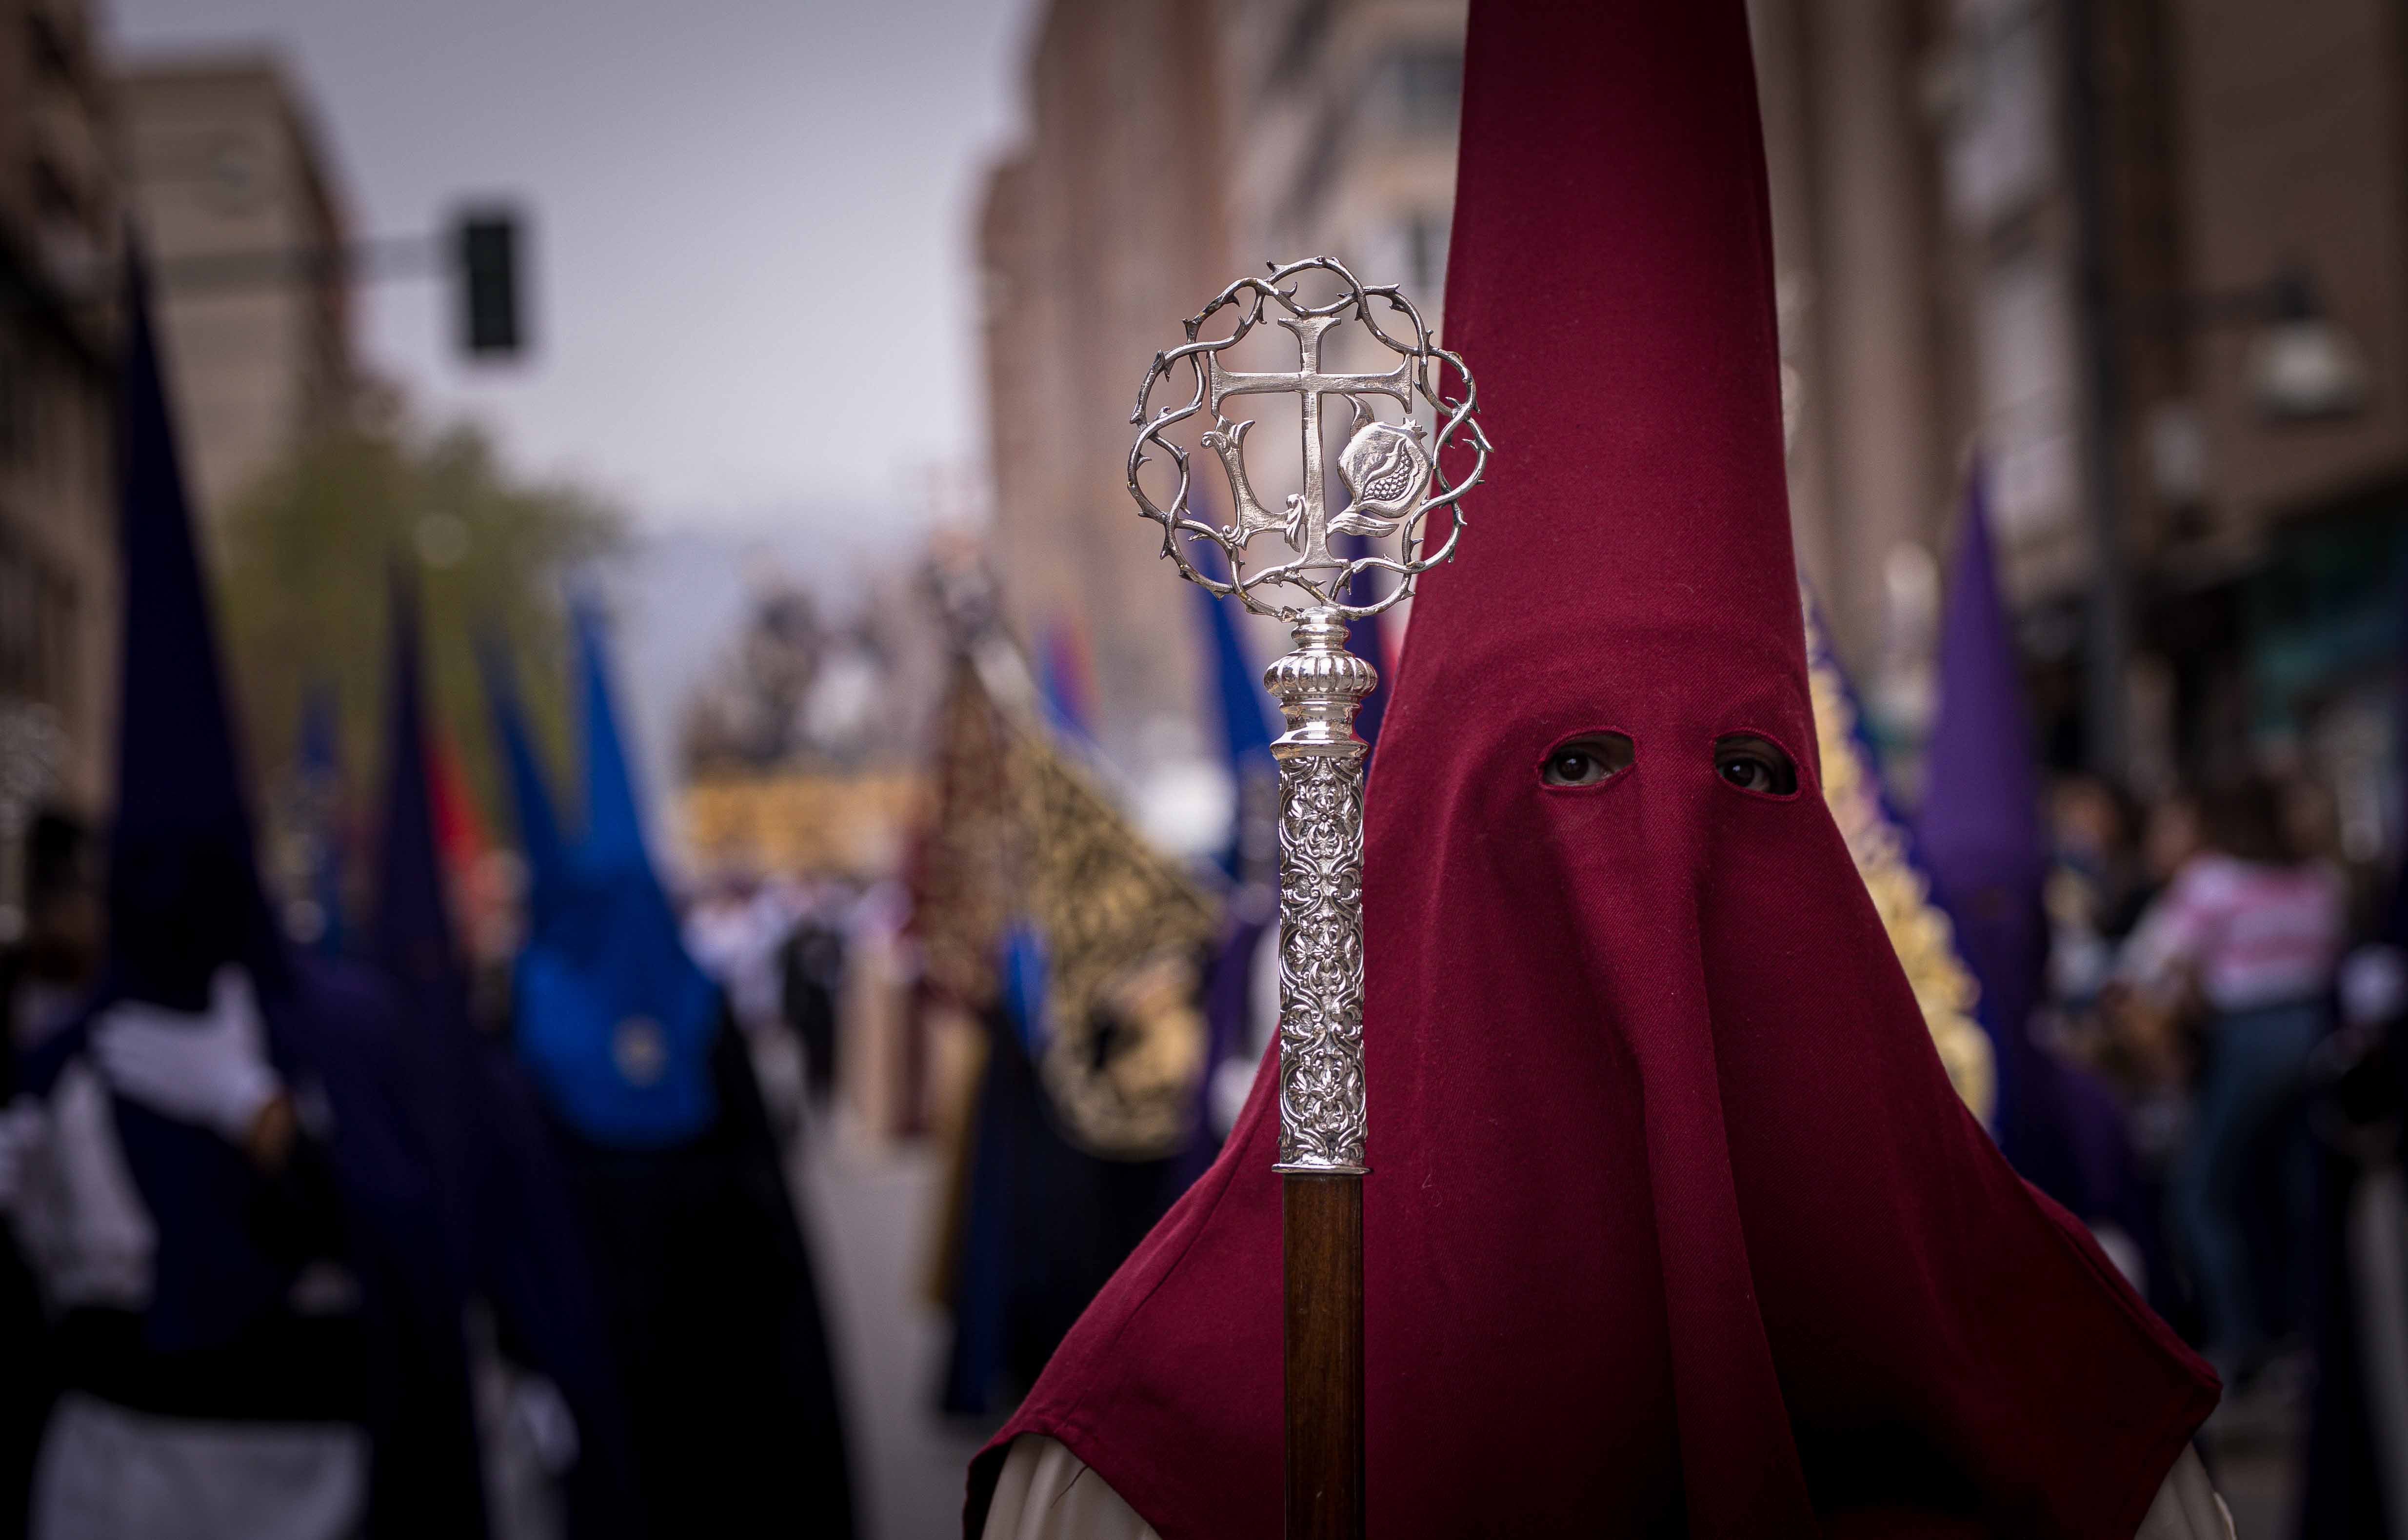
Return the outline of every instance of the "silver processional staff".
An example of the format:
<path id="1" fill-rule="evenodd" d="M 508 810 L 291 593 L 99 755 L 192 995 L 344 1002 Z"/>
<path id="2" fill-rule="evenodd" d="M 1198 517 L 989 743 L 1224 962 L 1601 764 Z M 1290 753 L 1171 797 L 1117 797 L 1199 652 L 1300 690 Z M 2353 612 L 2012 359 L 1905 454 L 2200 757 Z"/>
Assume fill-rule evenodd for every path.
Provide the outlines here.
<path id="1" fill-rule="evenodd" d="M 1286 1533 L 1290 1540 L 1359 1540 L 1364 1533 L 1363 1191 L 1369 1125 L 1363 1060 L 1363 768 L 1368 747 L 1353 731 L 1356 707 L 1379 682 L 1373 666 L 1346 649 L 1348 624 L 1409 598 L 1418 575 L 1451 557 L 1463 526 L 1462 499 L 1483 477 L 1490 449 L 1474 417 L 1477 393 L 1460 358 L 1438 347 L 1416 307 L 1393 286 L 1365 286 L 1338 261 L 1315 256 L 1230 285 L 1183 325 L 1188 341 L 1154 358 L 1130 421 L 1141 428 L 1128 459 L 1127 485 L 1142 514 L 1162 528 L 1164 552 L 1190 582 L 1289 623 L 1296 646 L 1265 672 L 1287 727 L 1271 748 L 1280 766 L 1280 1128 L 1277 1170 L 1283 1176 Z M 1233 397 L 1284 393 L 1301 398 L 1301 487 L 1274 513 L 1256 499 L 1244 460 L 1252 421 L 1226 415 Z M 1226 475 L 1234 520 L 1221 526 L 1198 518 L 1191 502 L 1191 452 L 1169 435 L 1191 420 Z M 1266 321 L 1293 335 L 1299 362 L 1294 370 L 1242 372 L 1225 366 L 1223 357 Z M 1331 511 L 1323 414 L 1328 398 L 1344 401 L 1350 421 L 1335 463 L 1348 501 Z M 1393 368 L 1347 373 L 1324 366 L 1328 343 L 1348 337 Z M 1339 555 L 1329 544 L 1334 533 L 1361 536 L 1361 554 Z M 1275 535 L 1272 561 L 1249 563 L 1253 542 Z M 1446 512 L 1444 539 L 1426 544 L 1430 517 Z M 1168 489 L 1160 502 L 1146 486 L 1148 465 Z M 1469 463 L 1450 480 L 1445 462 Z"/>

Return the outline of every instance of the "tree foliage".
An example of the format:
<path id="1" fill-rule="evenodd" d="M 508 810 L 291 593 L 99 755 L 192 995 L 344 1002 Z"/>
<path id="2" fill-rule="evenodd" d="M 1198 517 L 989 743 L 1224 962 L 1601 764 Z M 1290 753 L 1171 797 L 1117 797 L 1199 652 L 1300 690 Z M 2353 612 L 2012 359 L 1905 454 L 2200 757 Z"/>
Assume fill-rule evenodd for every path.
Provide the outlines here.
<path id="1" fill-rule="evenodd" d="M 618 512 L 575 487 L 517 479 L 481 430 L 464 424 L 422 436 L 402 426 L 344 426 L 315 436 L 231 507 L 217 533 L 228 642 L 255 767 L 272 790 L 292 763 L 306 692 L 331 685 L 340 701 L 342 755 L 355 809 L 380 786 L 392 563 L 414 568 L 423 608 L 430 717 L 451 736 L 489 813 L 499 811 L 500 778 L 476 662 L 476 638 L 490 632 L 509 642 L 538 731 L 558 745 L 566 713 L 562 581 L 570 569 L 613 549 L 623 529 Z"/>

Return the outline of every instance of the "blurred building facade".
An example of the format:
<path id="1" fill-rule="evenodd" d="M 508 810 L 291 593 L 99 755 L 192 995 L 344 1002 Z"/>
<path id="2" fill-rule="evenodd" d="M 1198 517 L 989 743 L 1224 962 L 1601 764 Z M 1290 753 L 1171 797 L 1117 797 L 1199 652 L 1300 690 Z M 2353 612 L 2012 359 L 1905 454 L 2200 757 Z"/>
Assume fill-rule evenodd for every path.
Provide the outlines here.
<path id="1" fill-rule="evenodd" d="M 1453 206 L 1465 6 L 1459 0 L 1226 0 L 1227 93 L 1234 135 L 1233 230 L 1243 267 L 1315 253 L 1337 256 L 1369 281 L 1398 283 L 1438 326 Z"/>
<path id="2" fill-rule="evenodd" d="M 159 317 L 171 392 L 195 494 L 205 514 L 219 514 L 311 432 L 352 409 L 358 378 L 353 351 L 346 197 L 322 137 L 290 71 L 272 54 L 236 54 L 140 62 L 120 74 L 118 93 L 126 152 L 127 193 L 158 278 Z"/>
<path id="3" fill-rule="evenodd" d="M 56 726 L 46 793 L 87 816 L 97 812 L 107 779 L 116 601 L 112 437 L 115 322 L 111 307 L 100 301 L 120 214 L 108 92 L 89 15 L 81 0 L 0 0 L 0 711 L 14 720 L 30 706 Z"/>
<path id="4" fill-rule="evenodd" d="M 1028 130 L 1022 146 L 991 172 L 981 221 L 996 554 L 1008 617 L 1032 645 L 1072 627 L 1093 663 L 1098 734 L 1108 753 L 1136 774 L 1194 751 L 1203 666 L 1192 603 L 1159 560 L 1160 538 L 1136 518 L 1125 482 L 1134 394 L 1154 352 L 1180 340 L 1178 323 L 1232 280 L 1273 258 L 1329 253 L 1424 297 L 1435 323 L 1451 213 L 1462 27 L 1462 0 L 1055 0 L 1041 15 L 1027 75 Z M 1265 456 L 1257 491 L 1276 503 L 1283 457 Z M 1285 440 L 1269 404 L 1261 435 Z M 1260 651 L 1279 645 L 1267 624 Z"/>
<path id="5" fill-rule="evenodd" d="M 2298 763 L 2329 781 L 2370 855 L 2408 592 L 2408 261 L 2402 244 L 2408 186 L 2408 18 L 2378 0 L 1752 0 L 1773 194 L 1784 355 L 1795 393 L 1791 478 L 1803 567 L 1894 736 L 1911 739 L 1929 707 L 1922 673 L 1938 599 L 1931 560 L 1951 542 L 1968 467 L 1979 460 L 2018 604 L 2046 754 L 2057 763 L 2109 769 L 2148 792 L 2270 762 Z"/>
<path id="6" fill-rule="evenodd" d="M 1063 634 L 1094 662 L 1099 735 L 1108 753 L 1135 773 L 1190 753 L 1200 688 L 1193 615 L 1125 492 L 1129 412 L 1149 360 L 1179 338 L 1178 322 L 1231 279 L 1227 173 L 1231 164 L 1214 8 L 1187 0 L 1055 0 L 1040 17 L 1027 70 L 1028 129 L 1023 145 L 991 173 L 979 224 L 992 460 L 996 480 L 995 546 L 1009 619 L 1024 636 L 1038 644 Z"/>
<path id="7" fill-rule="evenodd" d="M 1928 719 L 1939 569 L 1978 458 L 2025 625 L 2035 704 L 2049 758 L 2126 773 L 2145 790 L 2288 756 L 2363 788 L 2383 737 L 2408 584 L 2408 18 L 2381 0 L 1749 0 L 1768 144 L 1799 563 L 1886 739 L 1909 752 Z M 1442 288 L 1464 19 L 1460 0 L 1234 0 L 1115 7 L 1055 0 L 1036 36 L 1027 145 L 993 175 L 983 220 L 999 541 L 1013 616 L 1085 614 L 1106 715 L 1183 708 L 1193 638 L 1162 623 L 1163 584 L 1120 486 L 1127 392 L 1182 314 L 1266 257 L 1326 252 L 1434 298 Z"/>
<path id="8" fill-rule="evenodd" d="M 2160 372 L 2162 397 L 2137 398 L 2125 456 L 2143 488 L 2144 514 L 2134 533 L 2154 558 L 2143 593 L 2143 641 L 2172 694 L 2177 753 L 2202 762 L 2236 739 L 2295 744 L 2338 794 L 2344 849 L 2370 854 L 2395 803 L 2371 771 L 2399 742 L 2392 720 L 2402 612 L 2408 608 L 2408 13 L 2378 0 L 2310 0 L 2250 6 L 2186 0 L 2176 8 L 2172 139 L 2182 290 L 2196 297 L 2261 295 L 2258 311 L 2192 304 L 2170 339 L 2128 338 Z M 2318 380 L 2313 327 L 2328 325 L 2340 373 Z M 2297 289 L 2265 314 L 2268 281 L 2287 278 Z"/>

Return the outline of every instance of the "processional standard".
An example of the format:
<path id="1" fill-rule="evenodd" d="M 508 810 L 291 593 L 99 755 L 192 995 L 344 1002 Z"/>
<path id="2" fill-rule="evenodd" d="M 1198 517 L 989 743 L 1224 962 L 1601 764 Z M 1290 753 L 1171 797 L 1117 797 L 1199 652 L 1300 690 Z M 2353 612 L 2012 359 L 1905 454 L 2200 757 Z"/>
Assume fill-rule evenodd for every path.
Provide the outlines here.
<path id="1" fill-rule="evenodd" d="M 1438 347 L 1417 308 L 1393 286 L 1365 286 L 1340 262 L 1315 256 L 1233 283 L 1184 323 L 1187 342 L 1155 356 L 1140 391 L 1126 480 L 1141 513 L 1163 529 L 1163 550 L 1187 580 L 1290 625 L 1296 646 L 1264 675 L 1287 725 L 1271 748 L 1280 766 L 1280 1126 L 1277 1171 L 1283 1176 L 1285 1531 L 1291 1540 L 1361 1540 L 1365 1494 L 1362 1178 L 1366 1176 L 1367 1106 L 1363 1049 L 1363 767 L 1369 747 L 1353 731 L 1356 708 L 1379 682 L 1373 665 L 1347 649 L 1348 624 L 1408 599 L 1419 576 L 1452 556 L 1463 526 L 1462 500 L 1484 474 L 1490 449 L 1475 419 L 1476 392 L 1460 358 Z M 1244 460 L 1252 421 L 1229 418 L 1232 399 L 1267 393 L 1300 398 L 1301 485 L 1275 512 L 1257 500 Z M 1233 520 L 1219 526 L 1198 516 L 1191 497 L 1191 450 L 1179 440 L 1189 424 L 1226 474 Z M 1265 321 L 1292 335 L 1299 361 L 1294 370 L 1238 372 L 1223 358 Z M 1330 507 L 1323 411 L 1329 397 L 1347 404 L 1347 436 L 1334 462 L 1347 501 Z M 1324 362 L 1351 352 L 1391 366 L 1347 373 Z M 1277 560 L 1249 561 L 1254 541 L 1275 535 Z M 1436 515 L 1444 515 L 1443 538 L 1426 540 Z M 1341 555 L 1332 535 L 1357 536 Z"/>

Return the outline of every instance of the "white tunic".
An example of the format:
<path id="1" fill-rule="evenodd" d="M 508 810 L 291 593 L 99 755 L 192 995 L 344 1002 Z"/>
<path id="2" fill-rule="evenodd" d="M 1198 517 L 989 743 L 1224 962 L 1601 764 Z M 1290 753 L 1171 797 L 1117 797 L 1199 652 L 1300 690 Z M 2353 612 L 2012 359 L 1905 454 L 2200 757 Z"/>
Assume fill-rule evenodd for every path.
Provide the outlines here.
<path id="1" fill-rule="evenodd" d="M 366 1503 L 368 1448 L 365 1432 L 348 1424 L 214 1421 L 144 1414 L 75 1390 L 57 1403 L 45 1430 L 29 1508 L 34 1540 L 339 1540 L 356 1534 Z M 52 1311 L 89 1306 L 141 1311 L 152 1297 L 156 1228 L 122 1155 L 109 1092 L 88 1063 L 79 1059 L 62 1074 L 48 1103 L 47 1134 L 30 1150 L 11 1219 Z"/>
<path id="2" fill-rule="evenodd" d="M 1061 1442 L 1040 1435 L 1023 1435 L 1014 1441 L 1002 1466 L 982 1540 L 1160 1540 L 1156 1532 Z M 2196 1452 L 2187 1447 L 2165 1480 L 2134 1540 L 2235 1540 L 2229 1514 L 2209 1481 Z"/>
<path id="3" fill-rule="evenodd" d="M 69 1392 L 52 1414 L 39 1457 L 31 1514 L 34 1540 L 346 1540 L 356 1533 L 366 1497 L 369 1448 L 364 1431 L 339 1425 L 204 1422 L 140 1414 L 80 1393 Z"/>

